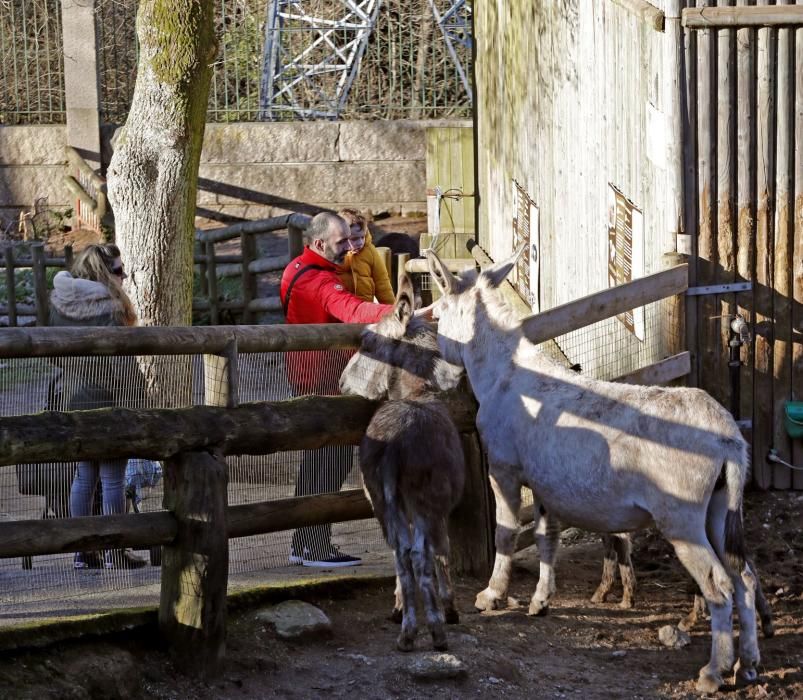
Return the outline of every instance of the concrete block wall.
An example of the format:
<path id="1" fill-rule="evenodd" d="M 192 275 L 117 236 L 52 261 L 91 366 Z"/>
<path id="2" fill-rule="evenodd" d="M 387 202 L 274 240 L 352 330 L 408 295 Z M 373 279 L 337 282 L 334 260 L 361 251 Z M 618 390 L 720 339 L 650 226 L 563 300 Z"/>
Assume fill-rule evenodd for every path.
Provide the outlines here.
<path id="1" fill-rule="evenodd" d="M 420 121 L 377 121 L 207 124 L 199 173 L 198 214 L 212 218 L 221 214 L 249 219 L 265 218 L 291 211 L 310 213 L 321 207 L 335 209 L 343 205 L 402 214 L 426 211 L 426 127 L 444 125 L 466 125 L 464 121 L 428 120 Z M 36 197 L 47 196 L 50 206 L 72 207 L 71 197 L 62 180 L 67 168 L 64 150 L 68 134 L 64 126 L 0 127 L 0 217 L 9 222 L 22 209 L 29 209 Z M 103 127 L 102 161 L 107 164 L 111 154 L 110 141 L 115 127 Z"/>

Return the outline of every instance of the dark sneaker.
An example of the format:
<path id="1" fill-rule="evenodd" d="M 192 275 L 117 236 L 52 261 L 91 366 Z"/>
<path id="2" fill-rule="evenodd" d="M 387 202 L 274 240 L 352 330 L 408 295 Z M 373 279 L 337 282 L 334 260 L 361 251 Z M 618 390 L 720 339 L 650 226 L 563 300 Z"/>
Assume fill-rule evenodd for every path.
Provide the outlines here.
<path id="1" fill-rule="evenodd" d="M 137 569 L 146 566 L 146 560 L 134 555 L 130 550 L 108 550 L 105 555 L 105 569 Z"/>
<path id="2" fill-rule="evenodd" d="M 103 560 L 98 552 L 79 552 L 74 555 L 74 569 L 99 569 L 103 568 Z"/>
<path id="3" fill-rule="evenodd" d="M 303 556 L 294 550 L 292 550 L 288 558 L 289 564 L 294 565 L 302 565 L 303 561 Z"/>
<path id="4" fill-rule="evenodd" d="M 321 556 L 314 556 L 305 551 L 301 561 L 302 565 L 307 567 L 328 568 L 336 568 L 358 566 L 362 564 L 362 559 L 341 553 L 334 545 L 331 549 Z"/>

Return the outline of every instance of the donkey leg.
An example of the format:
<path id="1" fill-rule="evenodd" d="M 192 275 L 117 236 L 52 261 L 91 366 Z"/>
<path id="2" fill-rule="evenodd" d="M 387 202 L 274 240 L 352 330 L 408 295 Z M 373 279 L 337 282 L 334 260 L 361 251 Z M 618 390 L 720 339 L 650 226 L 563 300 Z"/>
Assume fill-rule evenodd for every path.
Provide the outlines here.
<path id="1" fill-rule="evenodd" d="M 623 589 L 623 595 L 619 606 L 624 609 L 628 609 L 633 607 L 633 600 L 636 584 L 635 573 L 631 558 L 632 546 L 632 542 L 629 534 L 625 533 L 613 534 L 614 546 L 617 552 L 619 565 L 619 571 Z"/>
<path id="2" fill-rule="evenodd" d="M 416 582 L 418 589 L 421 593 L 423 606 L 429 630 L 433 640 L 433 645 L 436 650 L 445 651 L 448 647 L 446 635 L 444 615 L 440 608 L 435 586 L 435 569 L 432 545 L 424 533 L 422 523 L 416 523 L 413 548 L 411 553 Z"/>
<path id="3" fill-rule="evenodd" d="M 390 618 L 391 621 L 397 623 L 401 623 L 403 619 L 403 597 L 400 577 L 397 574 L 394 593 L 394 606 L 391 613 Z"/>
<path id="4" fill-rule="evenodd" d="M 757 577 L 748 561 L 742 561 L 740 572 L 731 568 L 734 563 L 733 559 L 726 556 L 725 532 L 727 527 L 726 522 L 728 515 L 727 493 L 723 490 L 714 491 L 709 505 L 707 521 L 708 536 L 720 560 L 725 564 L 734 589 L 734 599 L 740 620 L 739 633 L 739 675 L 748 683 L 756 682 L 758 676 L 756 668 L 760 659 L 757 637 L 756 604 Z M 738 543 L 743 552 L 743 542 Z M 736 513 L 737 518 L 742 517 Z"/>
<path id="5" fill-rule="evenodd" d="M 495 559 L 493 571 L 487 587 L 476 596 L 475 607 L 481 611 L 496 609 L 505 606 L 512 565 L 512 560 L 519 528 L 519 511 L 521 503 L 521 481 L 513 477 L 513 469 L 507 465 L 490 462 L 490 481 L 495 497 L 496 504 Z"/>
<path id="6" fill-rule="evenodd" d="M 599 585 L 591 598 L 591 602 L 596 604 L 605 602 L 606 599 L 612 588 L 614 581 L 617 562 L 617 552 L 614 546 L 614 535 L 602 534 L 602 542 L 604 547 L 602 576 Z"/>
<path id="7" fill-rule="evenodd" d="M 397 577 L 397 605 L 401 595 L 402 619 L 401 630 L 397 639 L 397 649 L 401 651 L 413 651 L 417 629 L 416 610 L 415 580 L 411 552 L 413 547 L 412 538 L 409 526 L 403 513 L 389 509 L 384 512 L 384 521 L 387 538 L 394 551 L 395 564 Z"/>
<path id="8" fill-rule="evenodd" d="M 445 618 L 447 624 L 459 624 L 459 615 L 455 607 L 454 592 L 450 574 L 449 561 L 449 544 L 446 520 L 442 520 L 432 526 L 433 542 L 433 550 L 438 586 L 438 594 L 443 607 Z"/>
<path id="9" fill-rule="evenodd" d="M 715 693 L 723 683 L 722 672 L 730 671 L 734 662 L 733 633 L 732 625 L 733 587 L 731 580 L 704 533 L 703 523 L 695 533 L 692 523 L 686 523 L 693 528 L 685 527 L 669 534 L 665 528 L 661 528 L 673 546 L 679 559 L 698 584 L 707 602 L 711 615 L 712 644 L 710 662 L 700 670 L 697 686 L 698 691 L 704 693 Z"/>
<path id="10" fill-rule="evenodd" d="M 545 615 L 548 611 L 549 600 L 556 590 L 554 567 L 558 549 L 560 529 L 558 521 L 542 508 L 540 510 L 540 516 L 535 528 L 535 536 L 537 541 L 540 561 L 539 568 L 539 580 L 531 600 L 528 611 L 528 615 Z"/>
<path id="11" fill-rule="evenodd" d="M 706 613 L 706 605 L 704 597 L 699 594 L 694 594 L 693 604 L 690 612 L 680 620 L 677 626 L 681 631 L 689 632 L 696 624 L 699 617 L 704 617 Z"/>
<path id="12" fill-rule="evenodd" d="M 762 630 L 764 637 L 769 638 L 774 637 L 774 628 L 772 610 L 770 605 L 763 593 L 757 569 L 751 559 L 748 559 L 748 564 L 755 574 L 756 587 L 755 590 L 755 603 L 761 622 Z"/>

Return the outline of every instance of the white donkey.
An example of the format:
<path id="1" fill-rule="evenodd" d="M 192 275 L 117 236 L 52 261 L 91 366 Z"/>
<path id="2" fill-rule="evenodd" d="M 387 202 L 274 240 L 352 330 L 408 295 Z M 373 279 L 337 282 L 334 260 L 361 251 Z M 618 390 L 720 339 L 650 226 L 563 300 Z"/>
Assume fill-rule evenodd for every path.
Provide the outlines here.
<path id="1" fill-rule="evenodd" d="M 722 674 L 734 665 L 732 609 L 734 600 L 740 617 L 739 662 L 742 679 L 756 681 L 759 659 L 755 605 L 756 576 L 745 559 L 741 507 L 748 462 L 747 446 L 730 414 L 705 392 L 695 389 L 636 386 L 595 380 L 572 372 L 543 354 L 523 336 L 520 324 L 498 289 L 513 267 L 520 250 L 512 258 L 481 271 L 453 276 L 433 252 L 428 253 L 430 273 L 443 294 L 436 307 L 441 354 L 447 362 L 464 366 L 478 402 L 477 426 L 489 456 L 491 483 L 497 500 L 496 560 L 488 587 L 477 596 L 476 607 L 489 610 L 505 602 L 518 523 L 521 487 L 526 484 L 546 509 L 548 523 L 541 534 L 539 581 L 528 610 L 532 615 L 543 612 L 555 588 L 553 567 L 559 534 L 554 520 L 592 531 L 613 533 L 633 531 L 653 523 L 672 544 L 679 559 L 699 585 L 711 612 L 712 646 L 710 662 L 699 671 L 698 690 L 711 693 L 723 684 Z"/>

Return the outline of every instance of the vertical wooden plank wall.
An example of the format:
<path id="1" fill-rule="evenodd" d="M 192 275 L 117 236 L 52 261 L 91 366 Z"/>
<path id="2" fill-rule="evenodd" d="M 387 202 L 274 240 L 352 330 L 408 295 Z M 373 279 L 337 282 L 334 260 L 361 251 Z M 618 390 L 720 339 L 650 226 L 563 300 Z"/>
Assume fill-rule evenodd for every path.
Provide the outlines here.
<path id="1" fill-rule="evenodd" d="M 794 79 L 795 93 L 794 131 L 795 135 L 794 154 L 794 209 L 793 232 L 793 307 L 792 311 L 793 335 L 797 342 L 793 343 L 792 372 L 792 399 L 803 400 L 803 346 L 801 342 L 803 334 L 803 29 L 796 29 L 795 34 L 795 55 L 794 64 L 796 68 Z M 803 467 L 803 441 L 798 440 L 793 443 L 792 456 L 794 465 Z M 793 485 L 795 489 L 803 489 L 803 471 L 796 469 L 793 473 Z"/>
<path id="2" fill-rule="evenodd" d="M 783 420 L 785 402 L 790 398 L 791 382 L 791 262 L 790 213 L 792 142 L 790 131 L 793 125 L 790 78 L 794 72 L 794 65 L 790 65 L 790 29 L 781 27 L 777 33 L 777 101 L 774 235 L 773 307 L 774 324 L 773 345 L 773 424 L 772 445 L 780 458 L 787 462 L 791 460 L 791 441 L 785 430 Z M 772 484 L 774 488 L 787 489 L 791 486 L 791 470 L 784 465 L 775 464 L 772 469 Z M 779 0 L 777 4 L 788 4 L 790 0 Z"/>
<path id="3" fill-rule="evenodd" d="M 687 152 L 686 165 L 696 171 L 687 178 L 687 207 L 695 207 L 697 270 L 696 286 L 751 280 L 753 289 L 736 295 L 702 296 L 692 300 L 698 314 L 696 346 L 699 384 L 729 408 L 731 385 L 727 366 L 729 334 L 725 320 L 737 312 L 750 322 L 755 332 L 754 343 L 741 349 L 739 418 L 752 420 L 753 479 L 761 488 L 802 488 L 803 476 L 783 465 L 766 461 L 771 449 L 783 460 L 803 467 L 803 446 L 790 440 L 784 428 L 784 406 L 789 399 L 803 400 L 803 242 L 800 237 L 803 226 L 803 102 L 801 83 L 803 67 L 803 33 L 799 28 L 764 28 L 702 29 L 687 32 L 688 105 L 689 140 L 696 146 L 696 156 Z M 803 4 L 800 0 L 689 0 L 688 7 Z"/>

